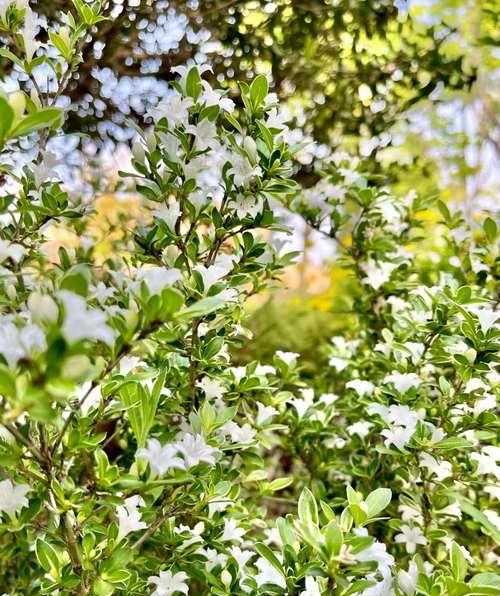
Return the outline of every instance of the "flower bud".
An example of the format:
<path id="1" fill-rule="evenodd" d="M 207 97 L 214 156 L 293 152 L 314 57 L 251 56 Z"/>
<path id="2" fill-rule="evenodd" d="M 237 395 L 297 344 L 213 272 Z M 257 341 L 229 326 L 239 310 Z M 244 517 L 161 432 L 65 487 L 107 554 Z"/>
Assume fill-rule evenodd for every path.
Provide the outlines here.
<path id="1" fill-rule="evenodd" d="M 464 352 L 464 355 L 467 360 L 471 365 L 475 362 L 477 354 L 476 350 L 472 349 L 474 348 L 470 348 Z"/>
<path id="2" fill-rule="evenodd" d="M 24 93 L 20 91 L 16 91 L 9 95 L 9 103 L 10 107 L 14 110 L 15 116 L 15 121 L 20 120 L 24 113 L 26 104 L 26 101 Z"/>
<path id="3" fill-rule="evenodd" d="M 35 292 L 33 292 L 29 297 L 27 302 L 28 308 L 31 312 L 32 318 L 35 322 L 41 322 L 56 323 L 58 316 L 58 307 L 54 300 L 50 296 Z"/>
<path id="4" fill-rule="evenodd" d="M 156 137 L 154 133 L 151 133 L 147 135 L 146 140 L 146 144 L 149 151 L 152 152 L 156 149 L 157 145 L 157 142 Z"/>
<path id="5" fill-rule="evenodd" d="M 142 143 L 140 139 L 139 138 L 135 138 L 132 144 L 132 153 L 135 160 L 141 163 L 143 163 L 145 159 L 145 151 Z"/>
<path id="6" fill-rule="evenodd" d="M 228 589 L 232 582 L 232 577 L 230 573 L 227 569 L 224 569 L 221 573 L 221 580 L 224 586 Z"/>
<path id="7" fill-rule="evenodd" d="M 256 163 L 257 161 L 257 147 L 255 142 L 252 138 L 248 136 L 244 138 L 243 143 L 243 147 L 247 153 L 252 163 Z"/>
<path id="8" fill-rule="evenodd" d="M 75 355 L 66 359 L 63 364 L 61 370 L 61 375 L 64 379 L 76 381 L 82 381 L 86 379 L 92 368 L 91 362 L 87 356 L 83 355 Z"/>
<path id="9" fill-rule="evenodd" d="M 6 286 L 6 293 L 9 299 L 13 301 L 14 300 L 15 300 L 17 294 L 16 289 L 16 287 L 12 284 L 10 284 Z"/>

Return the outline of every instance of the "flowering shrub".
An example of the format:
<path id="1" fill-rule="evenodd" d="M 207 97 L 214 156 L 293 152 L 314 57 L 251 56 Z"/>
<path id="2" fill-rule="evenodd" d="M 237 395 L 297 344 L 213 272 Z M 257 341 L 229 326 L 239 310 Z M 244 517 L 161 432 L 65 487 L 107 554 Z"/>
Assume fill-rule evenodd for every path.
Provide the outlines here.
<path id="1" fill-rule="evenodd" d="M 37 21 L 23 0 L 0 4 L 0 29 L 13 43 L 2 55 L 11 61 L 25 87 L 0 95 L 2 170 L 7 190 L 2 193 L 0 355 L 1 433 L 0 450 L 0 588 L 5 594 L 118 594 L 166 596 L 172 594 L 364 594 L 499 594 L 499 577 L 492 572 L 499 535 L 494 507 L 498 474 L 497 420 L 494 415 L 499 333 L 495 307 L 496 225 L 488 218 L 477 243 L 461 229 L 461 220 L 440 206 L 449 231 L 443 264 L 419 263 L 404 246 L 418 242 L 416 212 L 425 205 L 414 197 L 400 202 L 352 172 L 339 193 L 334 177 L 348 173 L 342 166 L 321 187 L 321 204 L 310 204 L 291 179 L 293 151 L 284 141 L 285 126 L 263 75 L 241 88 L 241 107 L 205 82 L 197 68 L 180 69 L 170 92 L 148 116 L 133 145 L 133 171 L 123 173 L 125 193 L 132 180 L 142 199 L 140 220 L 134 229 L 123 231 L 105 262 L 96 258 L 91 223 L 92 208 L 58 180 L 47 144 L 64 120 L 61 97 L 94 25 L 101 19 L 100 5 L 80 2 L 58 30 Z M 355 336 L 335 338 L 330 347 L 330 368 L 310 386 L 302 378 L 297 354 L 277 351 L 272 362 L 233 366 L 231 352 L 246 340 L 243 305 L 247 297 L 275 282 L 294 256 L 273 246 L 268 233 L 289 233 L 279 214 L 279 203 L 289 204 L 341 244 L 344 260 L 358 278 L 360 291 L 353 306 L 358 322 Z M 44 234 L 55 221 L 74 231 L 81 241 L 73 252 L 60 246 L 56 259 L 47 248 Z M 20 171 L 13 158 L 32 142 L 34 161 Z"/>

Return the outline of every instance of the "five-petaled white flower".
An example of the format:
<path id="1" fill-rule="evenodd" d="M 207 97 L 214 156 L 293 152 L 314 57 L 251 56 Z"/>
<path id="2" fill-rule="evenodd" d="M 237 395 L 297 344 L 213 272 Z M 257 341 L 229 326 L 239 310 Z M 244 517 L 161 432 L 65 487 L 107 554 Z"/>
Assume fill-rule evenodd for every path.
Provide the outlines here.
<path id="1" fill-rule="evenodd" d="M 266 422 L 270 421 L 271 418 L 277 414 L 278 414 L 278 410 L 272 406 L 264 406 L 261 402 L 257 402 L 257 410 L 258 410 L 256 418 L 256 422 L 257 426 L 261 426 Z"/>
<path id="2" fill-rule="evenodd" d="M 7 513 L 10 517 L 14 517 L 16 511 L 29 504 L 26 494 L 32 490 L 28 485 L 13 483 L 10 479 L 6 479 L 0 482 L 0 511 Z"/>
<path id="3" fill-rule="evenodd" d="M 184 594 L 188 594 L 189 589 L 187 584 L 185 583 L 188 578 L 187 574 L 184 572 L 178 572 L 173 574 L 171 570 L 160 571 L 158 576 L 151 576 L 148 578 L 148 582 L 157 586 L 151 596 L 171 596 L 179 592 Z"/>
<path id="4" fill-rule="evenodd" d="M 185 465 L 183 459 L 177 456 L 179 450 L 175 444 L 170 444 L 162 445 L 158 440 L 153 438 L 148 440 L 146 448 L 141 448 L 136 451 L 136 457 L 146 460 L 149 464 L 152 472 L 161 476 L 171 469 L 185 469 Z"/>
<path id="5" fill-rule="evenodd" d="M 139 530 L 147 528 L 147 524 L 141 520 L 141 514 L 137 509 L 145 505 L 144 501 L 138 494 L 125 499 L 124 505 L 120 505 L 116 507 L 116 513 L 119 523 L 119 528 L 117 540 L 119 541 L 126 537 L 130 533 Z"/>
<path id="6" fill-rule="evenodd" d="M 310 576 L 306 576 L 305 581 L 305 589 L 300 594 L 300 596 L 321 596 L 321 591 L 319 585 L 315 577 Z"/>
<path id="7" fill-rule="evenodd" d="M 195 466 L 202 462 L 205 462 L 211 465 L 215 465 L 215 457 L 220 453 L 219 449 L 212 447 L 206 443 L 202 435 L 198 434 L 193 435 L 193 434 L 186 433 L 177 444 L 178 449 L 183 455 L 187 468 Z"/>
<path id="8" fill-rule="evenodd" d="M 295 365 L 300 354 L 293 352 L 289 352 L 278 350 L 277 350 L 275 354 L 281 360 L 286 364 L 289 366 L 294 365 Z"/>
<path id="9" fill-rule="evenodd" d="M 378 290 L 383 285 L 390 279 L 392 272 L 400 265 L 390 262 L 376 261 L 371 259 L 361 265 L 361 267 L 366 276 L 362 281 L 366 284 L 371 286 L 374 290 Z"/>
<path id="10" fill-rule="evenodd" d="M 425 546 L 427 544 L 427 540 L 419 527 L 414 526 L 414 527 L 405 524 L 400 527 L 401 532 L 395 536 L 395 542 L 404 544 L 408 553 L 411 554 L 415 553 L 417 545 L 421 545 Z"/>
<path id="11" fill-rule="evenodd" d="M 181 273 L 178 269 L 162 267 L 145 267 L 140 269 L 136 273 L 136 277 L 139 283 L 135 286 L 135 290 L 138 291 L 140 282 L 144 281 L 151 295 L 160 294 L 164 288 L 172 285 L 181 279 Z"/>
<path id="12" fill-rule="evenodd" d="M 227 541 L 232 541 L 241 542 L 242 538 L 245 534 L 245 530 L 238 525 L 237 520 L 230 518 L 224 518 L 224 529 L 222 534 L 220 540 L 224 542 Z"/>
<path id="13" fill-rule="evenodd" d="M 254 578 L 257 584 L 260 587 L 266 584 L 273 584 L 279 586 L 284 589 L 286 588 L 286 583 L 283 575 L 278 572 L 278 570 L 266 559 L 261 557 L 254 563 L 260 572 L 254 576 Z"/>
<path id="14" fill-rule="evenodd" d="M 394 372 L 386 376 L 383 381 L 386 384 L 391 382 L 399 393 L 405 393 L 412 388 L 417 388 L 421 384 L 421 380 L 419 376 L 415 373 L 400 373 L 394 370 Z"/>
<path id="15" fill-rule="evenodd" d="M 201 380 L 197 381 L 196 386 L 202 390 L 205 394 L 206 398 L 210 400 L 216 398 L 221 399 L 226 391 L 226 390 L 222 383 L 217 379 L 213 379 L 205 375 Z"/>
<path id="16" fill-rule="evenodd" d="M 3 355 L 9 367 L 14 368 L 21 359 L 31 356 L 36 352 L 40 352 L 46 349 L 46 342 L 44 333 L 37 325 L 30 323 L 21 328 L 19 328 L 11 321 L 6 318 L 0 319 L 0 354 Z"/>
<path id="17" fill-rule="evenodd" d="M 371 382 L 366 380 L 356 379 L 347 382 L 345 386 L 348 389 L 352 389 L 361 397 L 372 394 L 376 386 Z"/>
<path id="18" fill-rule="evenodd" d="M 97 308 L 88 309 L 85 299 L 81 296 L 67 290 L 61 290 L 58 295 L 64 305 L 65 315 L 62 330 L 65 339 L 71 344 L 86 339 L 101 341 L 109 345 L 113 344 L 115 337 L 115 331 L 107 325 L 106 318 L 106 313 Z"/>

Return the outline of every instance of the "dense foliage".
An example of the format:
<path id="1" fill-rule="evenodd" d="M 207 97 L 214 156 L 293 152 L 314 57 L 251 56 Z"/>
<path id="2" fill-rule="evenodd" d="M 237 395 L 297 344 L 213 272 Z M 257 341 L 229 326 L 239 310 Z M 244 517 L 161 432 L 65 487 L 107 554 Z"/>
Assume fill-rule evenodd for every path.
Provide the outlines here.
<path id="1" fill-rule="evenodd" d="M 24 0 L 0 2 L 0 28 L 11 44 L 2 54 L 31 81 L 31 93 L 0 91 L 1 200 L 0 371 L 0 590 L 10 596 L 27 594 L 90 595 L 254 594 L 399 596 L 500 594 L 497 547 L 500 540 L 498 504 L 500 471 L 496 403 L 499 390 L 498 232 L 495 220 L 486 216 L 474 233 L 441 202 L 438 239 L 423 233 L 423 214 L 434 206 L 413 194 L 398 198 L 346 155 L 337 153 L 324 160 L 321 181 L 304 192 L 292 179 L 294 157 L 303 147 L 290 145 L 284 118 L 264 76 L 240 84 L 241 106 L 207 82 L 197 68 L 177 68 L 178 79 L 136 130 L 130 171 L 122 172 L 122 195 L 140 194 L 140 217 L 112 240 L 112 255 L 97 254 L 92 204 L 60 182 L 47 141 L 60 131 L 66 117 L 58 102 L 80 62 L 83 45 L 103 18 L 101 5 L 75 0 L 61 27 L 49 27 L 42 47 L 36 16 Z M 277 350 L 268 361 L 235 366 L 233 354 L 241 353 L 249 337 L 244 306 L 247 298 L 276 285 L 295 255 L 283 249 L 281 240 L 294 232 L 286 226 L 285 207 L 298 212 L 314 227 L 339 244 L 339 260 L 352 277 L 351 331 L 322 346 L 330 364 L 318 375 L 302 374 L 299 354 Z M 47 243 L 47 231 L 56 224 L 80 239 L 74 251 Z M 41 90 L 34 72 L 41 67 L 51 74 L 51 84 Z M 30 164 L 16 168 L 15 155 L 33 150 Z"/>

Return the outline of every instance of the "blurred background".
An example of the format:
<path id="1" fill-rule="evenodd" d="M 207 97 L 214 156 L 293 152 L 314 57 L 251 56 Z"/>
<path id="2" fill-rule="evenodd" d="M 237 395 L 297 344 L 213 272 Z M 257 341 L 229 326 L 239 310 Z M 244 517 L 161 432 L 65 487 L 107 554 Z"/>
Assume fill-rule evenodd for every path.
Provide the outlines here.
<path id="1" fill-rule="evenodd" d="M 472 225 L 478 212 L 498 213 L 500 177 L 500 55 L 499 0 L 216 0 L 210 1 L 112 0 L 106 9 L 111 19 L 100 23 L 94 41 L 85 47 L 82 67 L 60 101 L 70 108 L 66 137 L 54 140 L 50 147 L 52 166 L 64 176 L 71 191 L 89 196 L 96 205 L 94 225 L 102 236 L 102 254 L 113 250 L 113 241 L 141 210 L 131 193 L 123 193 L 118 171 L 129 169 L 132 120 L 144 125 L 144 115 L 168 92 L 168 82 L 176 77 L 175 67 L 196 63 L 208 67 L 204 77 L 229 91 L 231 98 L 238 104 L 238 80 L 248 81 L 262 72 L 285 107 L 289 141 L 305 143 L 295 165 L 295 178 L 316 201 L 318 174 L 323 159 L 349 152 L 352 170 L 359 166 L 389 183 L 400 197 L 412 190 L 462 207 Z M 250 305 L 253 340 L 240 355 L 243 362 L 256 356 L 264 360 L 278 349 L 301 352 L 312 371 L 324 362 L 316 350 L 320 342 L 349 326 L 350 276 L 335 264 L 335 246 L 309 230 L 299 218 L 289 215 L 294 229 L 292 247 L 300 252 L 297 263 L 285 277 L 285 289 L 269 293 L 263 301 Z M 39 0 L 32 5 L 42 20 L 58 21 L 60 9 L 69 8 L 70 0 Z M 24 84 L 23 78 L 0 57 L 0 69 L 12 90 Z M 79 240 L 65 237 L 62 231 L 50 230 L 47 237 L 54 250 L 62 241 L 68 245 Z M 52 83 L 43 70 L 37 75 L 42 89 Z"/>

